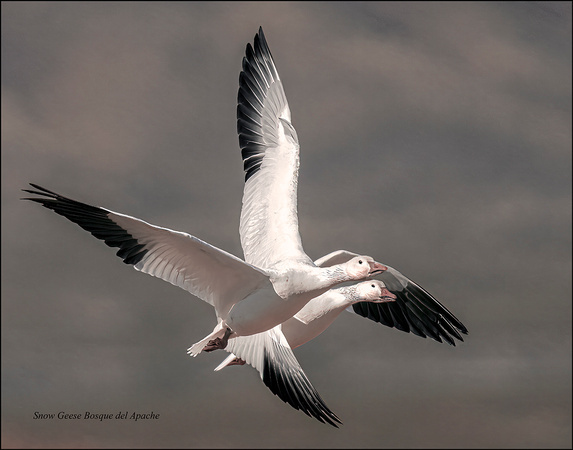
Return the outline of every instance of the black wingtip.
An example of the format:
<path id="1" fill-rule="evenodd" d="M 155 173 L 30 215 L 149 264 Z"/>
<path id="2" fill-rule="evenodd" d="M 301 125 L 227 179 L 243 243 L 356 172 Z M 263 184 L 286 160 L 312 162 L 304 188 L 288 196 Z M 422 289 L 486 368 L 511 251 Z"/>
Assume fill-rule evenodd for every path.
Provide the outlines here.
<path id="1" fill-rule="evenodd" d="M 258 35 L 258 38 L 262 41 L 260 42 L 264 42 L 266 46 L 266 41 L 265 36 L 261 25 L 259 28 Z M 255 37 L 256 39 L 257 37 L 257 36 Z"/>
<path id="2" fill-rule="evenodd" d="M 58 194 L 45 188 L 34 183 L 29 183 L 29 185 L 40 191 L 56 196 L 58 196 Z"/>
<path id="3" fill-rule="evenodd" d="M 149 250 L 126 230 L 109 217 L 110 211 L 74 200 L 63 196 L 33 183 L 29 184 L 37 190 L 21 189 L 25 192 L 40 196 L 22 198 L 22 200 L 29 200 L 37 203 L 64 217 L 89 232 L 95 237 L 103 241 L 110 247 L 118 247 L 117 256 L 121 257 L 125 264 L 136 265 L 142 260 Z"/>
<path id="4" fill-rule="evenodd" d="M 423 338 L 428 337 L 439 343 L 446 343 L 452 346 L 456 346 L 456 340 L 463 342 L 462 334 L 468 335 L 468 330 L 451 312 L 424 289 L 394 269 L 383 272 L 380 278 L 397 298 L 395 302 L 378 304 L 366 302 L 360 302 L 353 305 L 354 312 L 364 317 L 387 326 L 406 332 L 410 332 Z"/>
<path id="5" fill-rule="evenodd" d="M 45 197 L 56 199 L 71 200 L 59 194 L 41 186 L 34 183 L 30 183 L 28 184 L 37 190 L 25 189 L 20 189 L 24 192 L 30 193 L 31 194 L 44 196 L 40 199 L 40 203 Z M 23 200 L 28 200 L 39 201 L 38 198 L 31 198 L 25 197 L 27 198 L 20 198 Z"/>
<path id="6" fill-rule="evenodd" d="M 268 353 L 267 349 L 265 349 L 264 364 L 262 374 L 262 379 L 265 385 L 284 402 L 290 405 L 295 409 L 300 410 L 308 416 L 313 417 L 322 423 L 329 424 L 338 429 L 338 424 L 342 425 L 342 422 L 335 413 L 330 410 L 302 371 L 293 371 L 286 365 L 272 361 Z M 287 358 L 295 356 L 283 353 L 282 356 Z"/>

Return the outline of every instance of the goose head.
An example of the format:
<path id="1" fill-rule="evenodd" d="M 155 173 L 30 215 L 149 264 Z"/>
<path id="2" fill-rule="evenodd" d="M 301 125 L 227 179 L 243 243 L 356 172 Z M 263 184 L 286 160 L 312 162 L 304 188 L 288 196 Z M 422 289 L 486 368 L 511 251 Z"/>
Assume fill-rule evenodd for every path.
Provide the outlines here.
<path id="1" fill-rule="evenodd" d="M 358 280 L 374 276 L 387 270 L 387 267 L 377 262 L 371 257 L 362 255 L 351 258 L 346 264 L 345 267 L 347 273 L 352 280 Z"/>
<path id="2" fill-rule="evenodd" d="M 389 291 L 383 282 L 378 280 L 372 280 L 359 283 L 355 286 L 356 292 L 356 297 L 360 299 L 360 301 L 367 301 L 375 303 L 381 303 L 395 301 L 397 297 Z"/>

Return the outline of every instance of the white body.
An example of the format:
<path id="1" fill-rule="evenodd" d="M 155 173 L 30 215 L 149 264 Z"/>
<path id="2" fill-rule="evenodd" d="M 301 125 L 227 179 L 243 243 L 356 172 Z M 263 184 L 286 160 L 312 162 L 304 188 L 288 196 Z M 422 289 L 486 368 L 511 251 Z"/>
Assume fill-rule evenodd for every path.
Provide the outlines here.
<path id="1" fill-rule="evenodd" d="M 259 335 L 266 333 L 270 336 L 284 336 L 288 344 L 282 344 L 293 349 L 302 345 L 315 338 L 330 326 L 342 311 L 354 303 L 363 301 L 378 302 L 389 302 L 395 300 L 395 296 L 389 292 L 383 282 L 376 280 L 372 280 L 349 286 L 331 289 L 307 303 L 298 313 L 281 324 L 266 332 L 250 336 L 240 336 L 231 341 L 225 349 L 232 354 L 214 370 L 219 370 L 227 365 L 237 356 L 249 363 L 253 362 L 244 358 L 243 355 L 249 355 L 256 352 L 253 348 L 272 341 Z"/>

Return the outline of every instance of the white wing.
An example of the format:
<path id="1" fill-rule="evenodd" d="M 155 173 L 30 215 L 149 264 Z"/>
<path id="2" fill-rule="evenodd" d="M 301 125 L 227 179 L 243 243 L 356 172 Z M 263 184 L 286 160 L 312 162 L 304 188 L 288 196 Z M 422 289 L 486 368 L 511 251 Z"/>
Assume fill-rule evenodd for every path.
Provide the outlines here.
<path id="1" fill-rule="evenodd" d="M 264 269 L 281 260 L 299 260 L 309 264 L 310 260 L 303 250 L 298 228 L 297 205 L 297 192 L 299 157 L 299 146 L 296 132 L 290 121 L 290 112 L 281 81 L 261 27 L 254 40 L 254 48 L 248 43 L 239 82 L 237 126 L 246 175 L 240 225 L 240 238 L 246 261 Z"/>
<path id="2" fill-rule="evenodd" d="M 135 269 L 162 279 L 184 289 L 214 306 L 219 316 L 227 313 L 230 308 L 247 294 L 266 284 L 270 283 L 265 273 L 234 256 L 186 233 L 171 230 L 155 226 L 138 219 L 102 208 L 88 205 L 62 196 L 39 186 L 31 184 L 40 191 L 24 190 L 30 193 L 43 196 L 28 199 L 37 202 L 72 221 L 111 247 L 119 247 L 117 254 L 127 264 L 133 265 Z"/>
<path id="3" fill-rule="evenodd" d="M 319 267 L 329 267 L 333 265 L 345 263 L 354 257 L 359 255 L 355 253 L 344 250 L 337 250 L 326 255 L 314 261 L 314 264 Z"/>
<path id="4" fill-rule="evenodd" d="M 294 408 L 316 418 L 321 422 L 325 422 L 337 427 L 336 423 L 342 423 L 338 417 L 328 408 L 316 390 L 309 381 L 293 353 L 279 326 L 265 332 L 247 336 L 240 336 L 229 340 L 225 350 L 232 354 L 215 370 L 221 369 L 231 361 L 233 355 L 239 357 L 258 371 L 265 385 L 276 395 Z"/>

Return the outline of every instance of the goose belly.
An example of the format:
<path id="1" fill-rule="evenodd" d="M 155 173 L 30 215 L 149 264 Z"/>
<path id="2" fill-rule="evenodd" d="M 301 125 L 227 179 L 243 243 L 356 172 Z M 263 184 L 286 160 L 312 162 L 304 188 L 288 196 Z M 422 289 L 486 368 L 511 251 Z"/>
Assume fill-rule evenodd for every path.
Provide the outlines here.
<path id="1" fill-rule="evenodd" d="M 289 319 L 308 303 L 311 299 L 315 297 L 316 293 L 305 293 L 292 296 L 287 299 L 282 298 L 271 288 L 264 288 L 256 291 L 233 306 L 228 315 L 225 321 L 230 328 L 239 336 L 245 336 L 263 332 L 268 330 L 284 322 Z"/>

